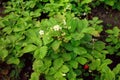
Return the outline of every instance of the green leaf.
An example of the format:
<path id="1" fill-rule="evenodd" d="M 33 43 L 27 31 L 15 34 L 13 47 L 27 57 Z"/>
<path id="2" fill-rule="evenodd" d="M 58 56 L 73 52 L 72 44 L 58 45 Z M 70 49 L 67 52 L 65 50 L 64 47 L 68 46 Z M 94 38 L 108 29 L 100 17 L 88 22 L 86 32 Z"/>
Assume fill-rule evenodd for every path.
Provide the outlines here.
<path id="1" fill-rule="evenodd" d="M 52 64 L 52 61 L 49 57 L 44 59 L 44 63 L 45 67 L 49 68 Z"/>
<path id="2" fill-rule="evenodd" d="M 21 61 L 17 58 L 15 57 L 11 57 L 7 60 L 7 64 L 14 64 L 18 65 L 20 62 Z"/>
<path id="3" fill-rule="evenodd" d="M 115 45 L 115 49 L 119 49 L 120 47 L 120 42 Z"/>
<path id="4" fill-rule="evenodd" d="M 92 27 L 87 27 L 89 28 L 85 28 L 81 31 L 84 33 L 87 33 L 92 35 L 96 37 L 99 37 L 100 36 L 98 31 L 94 30 L 96 29 Z"/>
<path id="5" fill-rule="evenodd" d="M 84 20 L 79 20 L 77 28 L 78 33 L 79 31 L 80 33 L 83 29 L 88 27 L 88 20 L 86 19 L 82 19 Z"/>
<path id="6" fill-rule="evenodd" d="M 6 27 L 2 30 L 8 34 L 10 34 L 12 32 L 12 28 L 10 27 Z"/>
<path id="7" fill-rule="evenodd" d="M 56 59 L 60 57 L 60 55 L 53 52 L 50 57 L 53 59 Z"/>
<path id="8" fill-rule="evenodd" d="M 30 16 L 29 11 L 23 11 L 22 14 L 27 17 Z"/>
<path id="9" fill-rule="evenodd" d="M 67 65 L 62 65 L 61 69 L 60 67 L 60 72 L 65 73 L 66 73 L 70 70 L 69 69 Z"/>
<path id="10" fill-rule="evenodd" d="M 64 42 L 68 43 L 72 38 L 72 36 L 71 35 L 67 35 L 66 37 L 65 35 Z"/>
<path id="11" fill-rule="evenodd" d="M 116 75 L 120 73 L 120 64 L 116 64 L 118 65 L 113 69 L 113 71 L 115 74 Z"/>
<path id="12" fill-rule="evenodd" d="M 99 67 L 101 64 L 101 60 L 99 59 L 95 59 L 97 60 L 93 60 L 91 64 L 89 64 L 90 68 L 90 70 L 94 70 L 99 69 Z"/>
<path id="13" fill-rule="evenodd" d="M 37 47 L 36 46 L 32 44 L 29 44 L 27 45 L 23 48 L 22 53 L 28 53 L 36 50 Z"/>
<path id="14" fill-rule="evenodd" d="M 55 69 L 57 70 L 62 66 L 64 62 L 62 58 L 57 58 L 59 59 L 55 59 L 53 63 Z"/>
<path id="15" fill-rule="evenodd" d="M 42 60 L 38 59 L 40 60 L 36 59 L 33 63 L 33 70 L 36 72 L 40 73 L 41 71 L 41 67 L 44 65 Z"/>
<path id="16" fill-rule="evenodd" d="M 49 70 L 49 74 L 51 75 L 55 74 L 57 70 L 53 67 L 52 66 Z"/>
<path id="17" fill-rule="evenodd" d="M 84 0 L 80 3 L 83 5 L 83 4 L 87 4 L 93 1 L 91 0 Z"/>
<path id="18" fill-rule="evenodd" d="M 107 50 L 108 50 L 109 54 L 114 54 L 115 50 L 116 50 L 115 47 L 114 47 L 110 45 L 111 46 L 106 46 Z"/>
<path id="19" fill-rule="evenodd" d="M 58 71 L 57 71 L 54 76 L 55 79 L 56 77 L 56 80 L 57 80 L 57 79 L 62 77 L 62 72 Z"/>
<path id="20" fill-rule="evenodd" d="M 37 17 L 41 15 L 41 9 L 39 9 L 41 8 L 37 9 L 33 12 L 30 13 L 30 16 Z"/>
<path id="21" fill-rule="evenodd" d="M 77 75 L 73 70 L 70 70 L 68 74 L 68 80 L 75 80 Z"/>
<path id="22" fill-rule="evenodd" d="M 2 58 L 3 62 L 4 60 L 8 55 L 8 50 L 4 49 L 1 50 L 0 48 L 1 53 L 0 51 L 0 58 Z"/>
<path id="23" fill-rule="evenodd" d="M 61 77 L 57 80 L 67 80 L 65 77 Z"/>
<path id="24" fill-rule="evenodd" d="M 106 33 L 111 34 L 115 33 L 111 30 L 107 30 L 104 32 L 108 32 Z"/>
<path id="25" fill-rule="evenodd" d="M 53 38 L 49 35 L 44 35 L 43 37 L 43 41 L 44 45 L 46 45 L 52 42 L 53 40 Z"/>
<path id="26" fill-rule="evenodd" d="M 74 60 L 78 55 L 72 52 L 68 54 L 72 55 L 71 56 L 71 60 L 72 58 Z"/>
<path id="27" fill-rule="evenodd" d="M 76 60 L 77 61 L 81 64 L 83 65 L 87 63 L 88 62 L 86 58 L 82 57 L 77 57 Z"/>
<path id="28" fill-rule="evenodd" d="M 71 19 L 69 23 L 69 27 L 70 26 L 72 27 L 68 30 L 71 32 L 74 32 L 76 30 L 78 23 L 78 19 Z"/>
<path id="29" fill-rule="evenodd" d="M 115 80 L 115 76 L 114 72 L 109 69 L 109 72 L 107 72 L 108 76 L 107 75 L 108 79 L 106 80 Z"/>
<path id="30" fill-rule="evenodd" d="M 59 48 L 62 42 L 63 41 L 59 41 L 57 40 L 55 41 L 51 44 L 51 45 L 54 51 L 57 51 Z"/>
<path id="31" fill-rule="evenodd" d="M 26 8 L 31 7 L 29 8 L 34 8 L 34 7 L 36 3 L 36 1 L 27 1 L 25 5 L 24 5 Z"/>
<path id="32" fill-rule="evenodd" d="M 74 32 L 76 33 L 72 33 L 71 35 L 73 39 L 78 40 L 80 40 L 86 35 L 83 33 Z"/>
<path id="33" fill-rule="evenodd" d="M 100 64 L 99 70 L 100 70 L 104 71 L 106 66 L 107 66 L 107 65 L 112 63 L 112 60 L 108 59 L 105 59 L 101 65 Z"/>
<path id="34" fill-rule="evenodd" d="M 73 45 L 72 47 L 71 43 L 66 43 L 68 44 L 64 44 L 65 49 L 69 51 L 72 51 L 73 49 Z"/>
<path id="35" fill-rule="evenodd" d="M 54 75 L 46 75 L 45 78 L 47 80 L 54 80 L 56 79 L 52 76 Z"/>
<path id="36" fill-rule="evenodd" d="M 103 55 L 105 54 L 102 55 L 101 52 L 97 51 L 98 50 L 93 50 L 92 53 L 93 57 L 97 58 L 101 58 L 104 59 Z"/>
<path id="37" fill-rule="evenodd" d="M 40 74 L 36 72 L 33 72 L 31 75 L 31 76 L 30 80 L 39 80 L 39 78 Z"/>
<path id="38" fill-rule="evenodd" d="M 102 72 L 101 79 L 99 80 L 105 80 L 103 79 L 110 80 L 115 80 L 115 75 L 108 66 L 103 67 L 105 68 L 102 68 L 101 74 Z"/>
<path id="39" fill-rule="evenodd" d="M 16 35 L 9 35 L 5 37 L 7 38 L 5 39 L 9 39 L 12 43 L 15 43 L 17 39 L 18 36 Z"/>
<path id="40" fill-rule="evenodd" d="M 104 40 L 107 42 L 111 42 L 113 40 L 109 37 L 108 37 Z"/>
<path id="41" fill-rule="evenodd" d="M 69 63 L 71 67 L 73 67 L 75 69 L 79 68 L 78 67 L 78 62 L 73 60 L 72 59 Z"/>
<path id="42" fill-rule="evenodd" d="M 46 56 L 48 48 L 47 46 L 43 46 L 41 47 L 35 51 L 34 56 L 34 57 L 38 59 L 42 59 Z"/>
<path id="43" fill-rule="evenodd" d="M 36 34 L 40 32 L 36 29 L 29 29 L 29 31 L 28 29 L 26 33 L 25 33 L 28 38 L 29 38 L 31 42 L 39 46 L 42 46 L 42 41 L 38 35 Z"/>
<path id="44" fill-rule="evenodd" d="M 92 55 L 88 53 L 89 54 L 81 55 L 84 57 L 90 60 L 93 60 L 93 56 Z"/>
<path id="45" fill-rule="evenodd" d="M 73 52 L 79 55 L 82 55 L 87 53 L 86 49 L 82 47 L 75 47 L 74 49 L 73 47 Z"/>
<path id="46" fill-rule="evenodd" d="M 63 53 L 62 56 L 65 62 L 66 61 L 70 61 L 71 59 L 71 55 L 68 53 Z"/>
<path id="47" fill-rule="evenodd" d="M 25 29 L 26 29 L 30 26 L 27 26 L 27 23 L 24 18 L 19 18 L 16 23 L 16 24 L 13 29 L 14 32 L 25 31 Z"/>
<path id="48" fill-rule="evenodd" d="M 115 27 L 113 28 L 114 36 L 118 37 L 116 36 L 119 36 L 120 33 L 120 29 L 117 27 Z"/>
<path id="49" fill-rule="evenodd" d="M 24 27 L 26 26 L 21 27 L 17 26 L 15 26 L 14 30 L 13 28 L 14 32 L 24 31 L 26 29 Z"/>
<path id="50" fill-rule="evenodd" d="M 113 1 L 115 0 L 105 0 L 105 3 L 108 5 L 113 6 L 115 2 Z"/>
<path id="51" fill-rule="evenodd" d="M 106 59 L 102 62 L 106 64 L 107 64 L 107 65 L 112 63 L 112 60 L 110 59 Z"/>
<path id="52" fill-rule="evenodd" d="M 105 43 L 101 41 L 98 41 L 94 43 L 94 46 L 96 50 L 101 51 L 105 48 Z"/>
<path id="53" fill-rule="evenodd" d="M 71 40 L 71 44 L 70 45 L 74 47 L 76 46 L 77 48 L 80 44 L 80 40 Z"/>
<path id="54" fill-rule="evenodd" d="M 114 3 L 116 4 L 112 7 L 119 10 L 120 12 L 120 5 L 119 7 L 120 3 L 118 2 L 116 3 Z M 120 79 L 119 78 L 119 80 L 120 80 Z"/>
<path id="55" fill-rule="evenodd" d="M 92 40 L 92 36 L 89 34 L 85 34 L 85 35 L 81 40 L 80 42 L 79 40 L 79 44 L 82 43 L 87 43 L 91 41 Z"/>

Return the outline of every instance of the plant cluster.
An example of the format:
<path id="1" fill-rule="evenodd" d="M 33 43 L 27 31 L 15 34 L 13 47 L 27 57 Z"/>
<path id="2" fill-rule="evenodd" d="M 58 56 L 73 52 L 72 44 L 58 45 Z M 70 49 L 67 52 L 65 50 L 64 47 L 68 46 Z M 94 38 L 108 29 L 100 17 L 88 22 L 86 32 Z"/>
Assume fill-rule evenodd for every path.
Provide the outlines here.
<path id="1" fill-rule="evenodd" d="M 120 79 L 120 67 L 119 69 L 120 64 L 118 64 L 113 70 L 109 69 L 111 68 L 107 65 L 112 63 L 112 60 L 106 58 L 107 53 L 108 54 L 113 54 L 115 53 L 119 55 L 120 53 L 118 53 L 120 48 L 120 40 L 119 36 L 120 32 L 120 29 L 116 27 L 114 29 L 105 31 L 107 35 L 108 33 L 108 37 L 106 38 L 106 42 L 101 41 L 97 38 L 101 36 L 100 34 L 103 30 L 101 25 L 102 21 L 95 17 L 91 20 L 86 19 L 81 19 L 77 16 L 81 16 L 79 14 L 87 13 L 91 10 L 88 4 L 92 2 L 92 0 L 12 0 L 7 3 L 5 7 L 6 7 L 5 14 L 8 14 L 4 17 L 0 17 L 0 59 L 2 62 L 6 62 L 8 64 L 13 64 L 20 69 L 24 68 L 24 63 L 25 62 L 20 59 L 24 54 L 29 54 L 33 55 L 33 58 L 31 58 L 33 62 L 32 69 L 33 71 L 29 80 L 39 80 L 40 76 L 44 75 L 45 80 L 84 80 L 83 76 L 84 77 L 86 77 L 92 75 L 94 78 L 94 80 L 113 80 Z M 96 71 L 96 73 L 93 72 Z"/>
<path id="2" fill-rule="evenodd" d="M 116 55 L 120 55 L 119 48 L 120 50 L 120 44 L 119 46 L 120 42 L 120 29 L 117 27 L 112 28 L 114 29 L 106 30 L 107 34 L 108 32 L 108 37 L 106 39 L 107 44 L 108 42 L 108 46 L 105 47 L 108 49 L 108 50 L 110 54 L 115 54 L 116 52 Z"/>
<path id="3" fill-rule="evenodd" d="M 118 0 L 93 0 L 96 2 L 92 4 L 94 5 L 98 5 L 103 4 L 110 6 L 114 9 L 116 9 L 120 11 L 120 1 Z"/>
<path id="4" fill-rule="evenodd" d="M 106 4 L 113 7 L 115 9 L 116 9 L 120 10 L 120 1 L 118 0 L 100 0 L 102 1 Z"/>

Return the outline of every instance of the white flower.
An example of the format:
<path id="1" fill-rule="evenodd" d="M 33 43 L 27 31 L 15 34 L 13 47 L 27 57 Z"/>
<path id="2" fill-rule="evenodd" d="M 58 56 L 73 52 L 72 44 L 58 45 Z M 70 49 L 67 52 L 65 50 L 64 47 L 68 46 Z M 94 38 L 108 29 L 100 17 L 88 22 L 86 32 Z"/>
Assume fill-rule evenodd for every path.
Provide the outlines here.
<path id="1" fill-rule="evenodd" d="M 41 36 L 44 35 L 44 31 L 42 30 L 40 30 L 39 33 Z"/>
<path id="2" fill-rule="evenodd" d="M 55 25 L 53 28 L 54 31 L 58 31 L 62 28 L 58 25 Z"/>
<path id="3" fill-rule="evenodd" d="M 90 73 L 93 71 L 89 70 Z"/>
<path id="4" fill-rule="evenodd" d="M 86 16 L 86 13 L 84 11 L 83 16 Z"/>
<path id="5" fill-rule="evenodd" d="M 67 75 L 63 73 L 62 76 L 66 76 Z"/>

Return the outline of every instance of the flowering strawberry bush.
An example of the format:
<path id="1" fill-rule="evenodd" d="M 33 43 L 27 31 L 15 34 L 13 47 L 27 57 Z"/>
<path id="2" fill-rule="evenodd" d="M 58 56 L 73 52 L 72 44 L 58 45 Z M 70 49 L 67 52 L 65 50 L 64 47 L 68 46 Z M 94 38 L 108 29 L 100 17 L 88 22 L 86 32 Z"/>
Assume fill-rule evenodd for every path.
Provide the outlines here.
<path id="1" fill-rule="evenodd" d="M 119 72 L 120 72 L 119 63 L 112 71 L 108 65 L 112 63 L 112 60 L 106 58 L 107 53 L 108 54 L 112 54 L 117 53 L 119 56 L 119 47 L 120 49 L 119 43 L 120 45 L 119 37 L 120 29 L 116 27 L 112 30 L 108 30 L 107 29 L 106 34 L 108 33 L 108 37 L 107 37 L 105 42 L 100 40 L 99 41 L 100 34 L 103 30 L 103 26 L 101 25 L 102 21 L 95 17 L 91 20 L 79 18 L 78 16 L 81 16 L 84 12 L 89 14 L 90 8 L 88 4 L 92 2 L 92 0 L 58 0 L 60 1 L 52 0 L 17 0 L 12 0 L 7 2 L 5 6 L 6 8 L 5 12 L 6 16 L 0 18 L 0 37 L 1 35 L 0 42 L 0 60 L 3 62 L 14 65 L 21 70 L 24 66 L 24 61 L 20 59 L 25 54 L 29 54 L 33 56 L 31 59 L 33 61 L 32 68 L 33 71 L 30 76 L 29 80 L 39 80 L 41 76 L 42 77 L 46 80 L 84 80 L 84 77 L 92 76 L 92 80 L 118 80 L 120 79 Z M 18 73 L 19 75 L 19 70 Z"/>

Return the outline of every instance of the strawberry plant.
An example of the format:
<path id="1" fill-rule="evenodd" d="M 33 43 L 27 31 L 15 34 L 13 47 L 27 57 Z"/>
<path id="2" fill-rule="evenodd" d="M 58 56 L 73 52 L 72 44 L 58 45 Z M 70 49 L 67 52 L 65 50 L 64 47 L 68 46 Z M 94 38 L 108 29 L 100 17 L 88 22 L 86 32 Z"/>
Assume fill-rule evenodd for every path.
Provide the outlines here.
<path id="1" fill-rule="evenodd" d="M 114 9 L 120 10 L 120 1 L 118 0 L 99 0 L 95 1 L 96 3 L 92 5 L 99 5 L 103 3 L 104 4 L 110 6 Z"/>
<path id="2" fill-rule="evenodd" d="M 109 52 L 109 54 L 113 54 L 116 53 L 116 55 L 120 55 L 119 51 L 120 47 L 119 44 L 120 46 L 120 37 L 119 39 L 120 33 L 120 29 L 117 27 L 112 28 L 114 29 L 106 30 L 107 34 L 108 32 L 108 37 L 106 38 L 106 42 L 108 42 L 108 44 L 107 48 Z"/>
<path id="3" fill-rule="evenodd" d="M 45 80 L 84 80 L 84 77 L 87 77 L 92 76 L 94 80 L 112 80 L 119 79 L 119 63 L 112 71 L 108 65 L 112 63 L 112 60 L 106 58 L 106 55 L 114 52 L 118 52 L 119 48 L 119 34 L 120 30 L 116 27 L 112 30 L 107 30 L 108 36 L 106 39 L 106 42 L 101 41 L 98 39 L 101 35 L 100 34 L 103 30 L 103 26 L 101 25 L 102 21 L 95 17 L 91 20 L 85 19 L 87 18 L 82 19 L 78 17 L 80 11 L 80 13 L 89 12 L 90 8 L 88 4 L 92 2 L 92 0 L 81 0 L 83 1 L 75 0 L 62 0 L 58 1 L 54 0 L 21 0 L 17 1 L 15 0 L 11 0 L 5 5 L 6 9 L 4 13 L 7 15 L 4 17 L 0 17 L 0 52 L 0 61 L 12 65 L 14 65 L 15 70 L 11 73 L 12 77 L 18 78 L 20 73 L 22 69 L 25 65 L 25 62 L 22 57 L 26 54 L 29 54 L 33 56 L 29 58 L 32 64 L 32 72 L 30 75 L 29 80 L 40 80 L 42 76 Z M 111 48 L 115 50 L 111 53 Z"/>
<path id="4" fill-rule="evenodd" d="M 84 16 L 88 14 L 88 12 L 89 14 L 91 9 L 89 5 L 91 2 L 92 4 L 92 0 L 70 0 L 72 5 L 72 9 L 71 9 L 74 13 L 75 15 L 81 17 L 79 16 Z"/>

